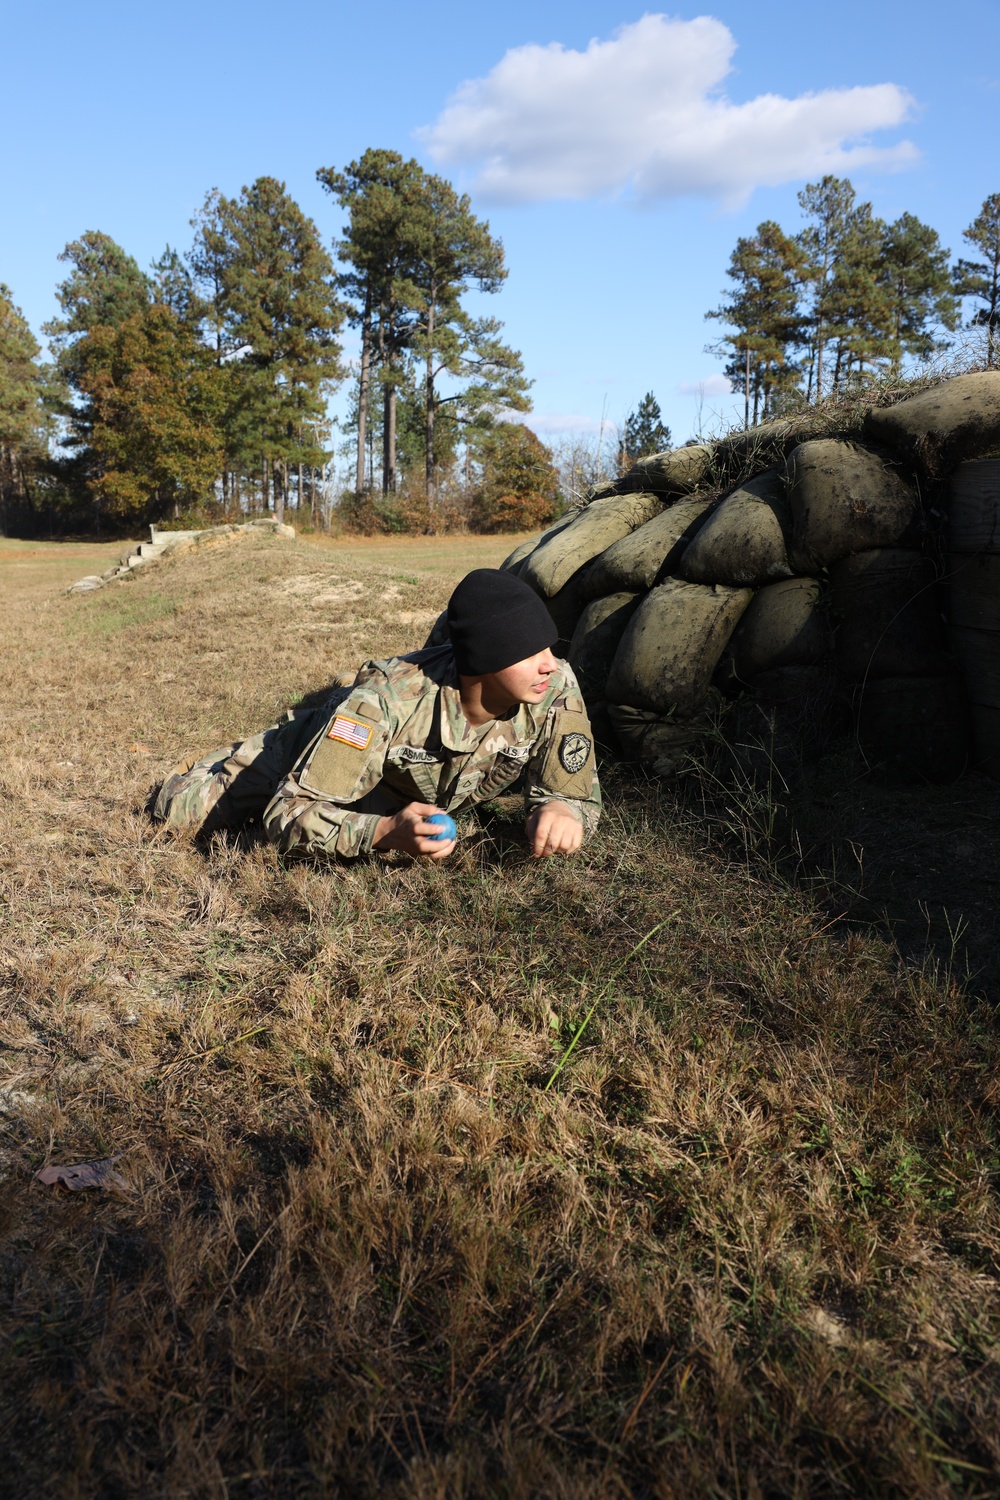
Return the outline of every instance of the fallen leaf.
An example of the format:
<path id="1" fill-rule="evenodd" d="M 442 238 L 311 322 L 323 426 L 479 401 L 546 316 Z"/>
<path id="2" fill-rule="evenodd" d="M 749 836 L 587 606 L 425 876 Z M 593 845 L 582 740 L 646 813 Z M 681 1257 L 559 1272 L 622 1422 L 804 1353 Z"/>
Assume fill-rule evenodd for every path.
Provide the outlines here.
<path id="1" fill-rule="evenodd" d="M 152 747 L 139 742 L 135 742 L 129 747 L 130 753 L 142 755 L 149 755 L 153 753 Z"/>
<path id="2" fill-rule="evenodd" d="M 74 1191 L 92 1188 L 127 1187 L 127 1183 L 113 1168 L 120 1156 L 73 1165 L 51 1165 L 36 1172 L 35 1177 L 45 1185 L 61 1185 Z"/>

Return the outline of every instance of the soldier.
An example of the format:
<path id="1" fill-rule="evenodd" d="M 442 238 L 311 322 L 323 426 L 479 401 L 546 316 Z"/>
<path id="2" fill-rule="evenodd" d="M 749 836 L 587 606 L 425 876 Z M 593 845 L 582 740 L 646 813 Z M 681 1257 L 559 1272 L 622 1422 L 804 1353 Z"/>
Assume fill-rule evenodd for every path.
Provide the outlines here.
<path id="1" fill-rule="evenodd" d="M 542 600 L 512 573 L 478 568 L 458 584 L 447 606 L 448 643 L 361 667 L 351 686 L 339 689 L 321 708 L 290 710 L 282 721 L 252 738 L 175 769 L 158 792 L 153 817 L 175 828 L 208 829 L 237 826 L 261 813 L 268 838 L 286 853 L 351 857 L 392 849 L 442 860 L 454 850 L 455 840 L 436 841 L 437 826 L 426 821 L 434 812 L 457 812 L 499 795 L 523 777 L 527 815 L 525 830 L 533 855 L 573 854 L 596 826 L 601 808 L 592 731 L 572 669 L 551 654 L 559 632 Z"/>

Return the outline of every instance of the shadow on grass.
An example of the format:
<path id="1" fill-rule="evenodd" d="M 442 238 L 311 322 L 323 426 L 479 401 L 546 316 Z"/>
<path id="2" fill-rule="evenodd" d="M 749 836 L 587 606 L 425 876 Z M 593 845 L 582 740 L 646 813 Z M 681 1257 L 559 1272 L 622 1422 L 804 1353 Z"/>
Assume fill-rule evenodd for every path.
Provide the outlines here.
<path id="1" fill-rule="evenodd" d="M 701 819 L 733 857 L 743 858 L 808 891 L 837 922 L 886 934 L 906 961 L 931 967 L 995 1003 L 1000 995 L 1000 784 L 973 770 L 949 785 L 886 785 L 870 774 L 846 739 L 812 766 L 774 767 L 762 776 L 760 768 L 717 763 L 700 766 L 678 789 L 677 796 L 688 815 Z"/>

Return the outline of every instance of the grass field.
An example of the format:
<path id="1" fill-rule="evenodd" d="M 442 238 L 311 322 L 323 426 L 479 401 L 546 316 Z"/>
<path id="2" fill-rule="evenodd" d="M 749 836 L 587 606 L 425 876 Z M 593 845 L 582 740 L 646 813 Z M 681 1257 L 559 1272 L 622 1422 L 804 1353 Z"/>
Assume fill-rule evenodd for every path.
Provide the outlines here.
<path id="1" fill-rule="evenodd" d="M 393 858 L 363 866 L 284 865 L 254 831 L 202 845 L 153 830 L 144 807 L 176 757 L 241 737 L 350 664 L 417 645 L 463 570 L 500 560 L 510 539 L 313 543 L 256 539 L 168 561 L 93 595 L 67 596 L 61 586 L 114 560 L 123 549 L 0 542 L 0 1180 L 0 1474 L 10 1497 L 554 1497 L 995 1496 L 1000 1488 L 999 1032 L 993 1007 L 933 942 L 922 959 L 840 914 L 855 898 L 834 885 L 795 885 L 764 859 L 694 797 L 607 767 L 602 829 L 574 862 L 531 862 L 511 811 L 496 808 L 442 869 Z M 71 1195 L 32 1180 L 39 1166 L 116 1156 L 123 1188 Z M 873 862 L 891 873 L 890 829 L 919 824 L 919 798 L 864 796 Z M 987 816 L 996 796 L 974 781 L 933 805 L 966 818 Z"/>

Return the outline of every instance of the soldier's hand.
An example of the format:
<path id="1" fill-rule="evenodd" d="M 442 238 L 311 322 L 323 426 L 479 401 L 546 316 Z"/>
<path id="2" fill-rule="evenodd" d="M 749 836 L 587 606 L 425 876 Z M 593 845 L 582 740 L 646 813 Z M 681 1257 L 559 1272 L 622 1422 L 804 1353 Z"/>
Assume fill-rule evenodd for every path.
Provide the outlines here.
<path id="1" fill-rule="evenodd" d="M 457 842 L 453 839 L 439 841 L 434 835 L 440 832 L 439 826 L 428 822 L 428 816 L 444 810 L 433 805 L 413 802 L 407 805 L 394 815 L 382 818 L 377 829 L 373 847 L 378 851 L 398 850 L 412 856 L 424 856 L 436 860 L 445 859 L 454 849 Z"/>
<path id="2" fill-rule="evenodd" d="M 578 851 L 583 843 L 583 826 L 581 821 L 567 805 L 558 801 L 550 801 L 535 809 L 528 818 L 524 827 L 533 857 L 540 858 L 555 854 L 569 855 Z"/>

